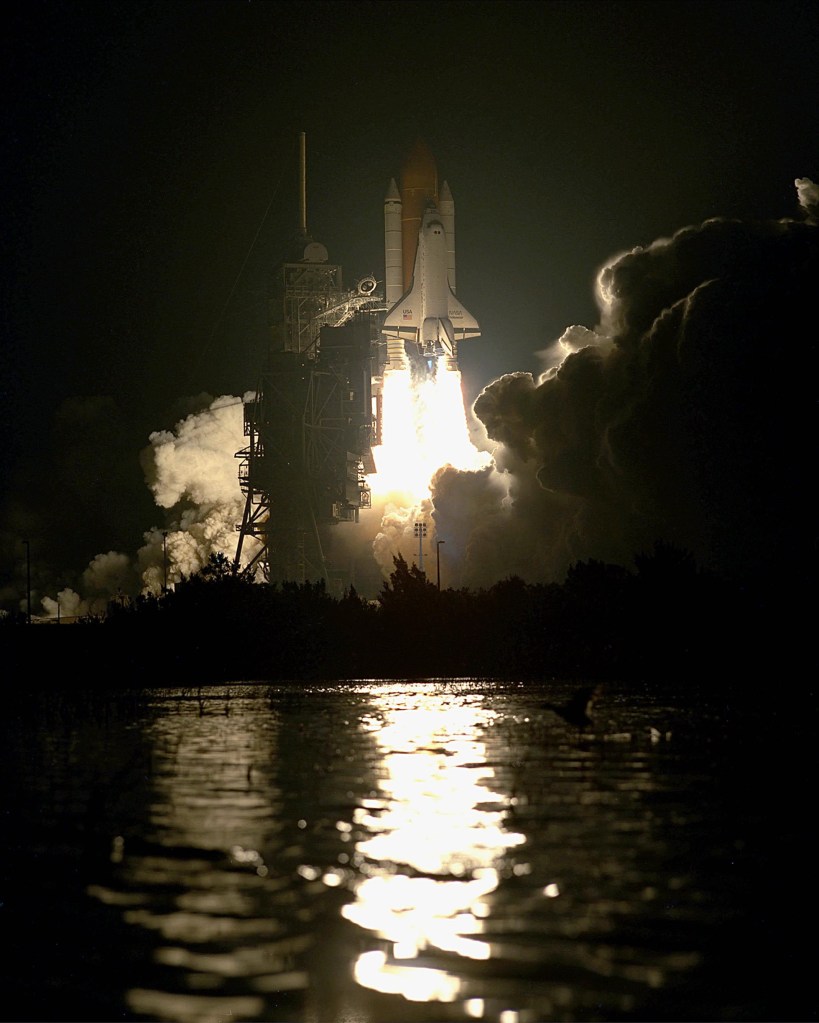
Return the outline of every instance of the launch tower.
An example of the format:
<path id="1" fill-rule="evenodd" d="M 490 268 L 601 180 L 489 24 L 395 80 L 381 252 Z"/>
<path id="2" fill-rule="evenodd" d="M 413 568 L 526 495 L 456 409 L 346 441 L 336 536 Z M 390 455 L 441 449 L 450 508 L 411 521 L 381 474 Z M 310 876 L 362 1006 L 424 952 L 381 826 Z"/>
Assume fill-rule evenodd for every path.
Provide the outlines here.
<path id="1" fill-rule="evenodd" d="M 331 580 L 322 539 L 322 527 L 358 520 L 359 509 L 371 503 L 365 475 L 373 470 L 371 447 L 376 438 L 371 385 L 377 326 L 374 312 L 385 308 L 374 277 L 363 277 L 352 290 L 344 290 L 341 266 L 329 263 L 327 249 L 307 234 L 305 135 L 299 134 L 299 226 L 291 258 L 276 269 L 270 306 L 271 346 L 254 398 L 244 404 L 244 430 L 248 443 L 236 456 L 240 460 L 239 481 L 246 500 L 233 569 L 238 569 L 246 540 L 253 538 L 255 550 L 250 564 L 260 564 L 269 582 Z"/>

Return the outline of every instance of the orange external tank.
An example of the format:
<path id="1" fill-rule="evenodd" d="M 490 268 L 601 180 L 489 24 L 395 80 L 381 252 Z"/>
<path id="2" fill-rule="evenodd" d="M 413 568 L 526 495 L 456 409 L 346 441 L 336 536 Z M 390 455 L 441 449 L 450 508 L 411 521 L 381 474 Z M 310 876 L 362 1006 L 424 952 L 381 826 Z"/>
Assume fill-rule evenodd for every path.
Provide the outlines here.
<path id="1" fill-rule="evenodd" d="M 423 140 L 418 138 L 407 156 L 401 169 L 399 186 L 402 205 L 402 254 L 404 291 L 408 290 L 412 281 L 419 232 L 423 215 L 428 203 L 438 206 L 438 187 L 437 166 L 432 152 Z"/>

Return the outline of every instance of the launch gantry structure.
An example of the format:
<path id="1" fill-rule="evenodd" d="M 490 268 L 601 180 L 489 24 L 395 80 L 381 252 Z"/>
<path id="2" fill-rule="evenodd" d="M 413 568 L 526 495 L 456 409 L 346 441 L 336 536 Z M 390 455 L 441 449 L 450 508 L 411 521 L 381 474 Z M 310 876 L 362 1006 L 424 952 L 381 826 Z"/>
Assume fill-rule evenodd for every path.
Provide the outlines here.
<path id="1" fill-rule="evenodd" d="M 360 509 L 371 505 L 366 475 L 374 470 L 371 446 L 377 442 L 378 424 L 373 409 L 372 382 L 380 314 L 385 309 L 374 277 L 363 277 L 351 291 L 343 288 L 342 267 L 329 263 L 326 247 L 308 237 L 306 225 L 304 135 L 300 135 L 300 224 L 292 260 L 281 263 L 275 272 L 270 310 L 271 348 L 254 398 L 244 404 L 244 431 L 248 444 L 235 455 L 240 460 L 239 481 L 246 501 L 233 568 L 239 569 L 246 540 L 253 539 L 253 554 L 246 564 L 259 565 L 268 582 L 332 581 L 321 536 L 323 527 L 358 520 Z"/>

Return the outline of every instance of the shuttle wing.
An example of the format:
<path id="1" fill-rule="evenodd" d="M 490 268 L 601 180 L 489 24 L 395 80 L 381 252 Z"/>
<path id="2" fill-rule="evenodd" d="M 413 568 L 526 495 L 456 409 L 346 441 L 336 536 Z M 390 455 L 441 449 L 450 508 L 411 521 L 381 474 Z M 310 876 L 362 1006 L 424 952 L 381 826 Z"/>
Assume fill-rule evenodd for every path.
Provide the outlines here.
<path id="1" fill-rule="evenodd" d="M 454 358 L 457 342 L 480 336 L 481 331 L 478 322 L 447 286 L 447 298 L 446 311 L 430 309 L 423 293 L 424 289 L 414 279 L 411 288 L 387 314 L 383 324 L 383 332 L 418 345 L 424 355 L 444 355 Z"/>
<path id="2" fill-rule="evenodd" d="M 449 288 L 448 316 L 456 332 L 456 337 L 459 341 L 480 336 L 481 331 L 478 323 L 474 316 L 467 310 Z"/>
<path id="3" fill-rule="evenodd" d="M 383 324 L 384 330 L 392 334 L 397 334 L 406 340 L 415 341 L 423 323 L 423 299 L 421 285 L 414 278 L 410 290 L 389 310 Z"/>

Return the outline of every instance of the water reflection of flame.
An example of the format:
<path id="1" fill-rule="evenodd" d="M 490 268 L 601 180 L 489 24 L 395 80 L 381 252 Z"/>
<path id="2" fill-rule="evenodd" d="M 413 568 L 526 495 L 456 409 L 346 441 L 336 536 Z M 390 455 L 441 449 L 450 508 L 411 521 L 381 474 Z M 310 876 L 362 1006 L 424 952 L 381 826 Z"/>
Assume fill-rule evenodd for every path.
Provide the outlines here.
<path id="1" fill-rule="evenodd" d="M 454 1001 L 460 993 L 460 980 L 445 971 L 420 966 L 418 959 L 428 948 L 478 960 L 489 958 L 490 946 L 481 936 L 489 910 L 484 897 L 498 886 L 498 861 L 509 849 L 525 842 L 524 836 L 505 829 L 506 798 L 491 789 L 494 771 L 486 762 L 486 750 L 480 736 L 495 717 L 480 698 L 455 704 L 444 695 L 428 695 L 411 686 L 375 698 L 375 710 L 362 724 L 372 732 L 382 754 L 379 795 L 356 810 L 354 824 L 365 833 L 355 847 L 363 876 L 355 886 L 355 899 L 341 911 L 347 919 L 372 932 L 391 946 L 391 958 L 382 949 L 360 955 L 353 970 L 360 985 L 417 1001 Z"/>

